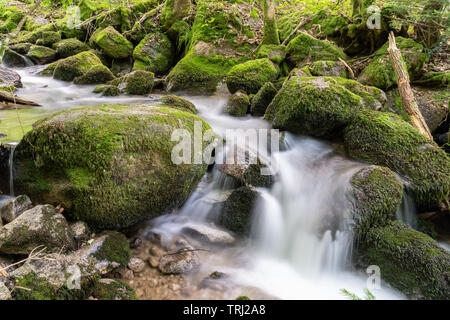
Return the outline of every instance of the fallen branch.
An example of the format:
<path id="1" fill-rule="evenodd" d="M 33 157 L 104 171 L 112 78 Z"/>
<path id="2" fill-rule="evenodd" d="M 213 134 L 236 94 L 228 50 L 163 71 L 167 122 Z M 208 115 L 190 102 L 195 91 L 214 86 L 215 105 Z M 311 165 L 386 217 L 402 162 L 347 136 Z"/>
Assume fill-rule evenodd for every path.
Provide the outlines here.
<path id="1" fill-rule="evenodd" d="M 355 75 L 352 69 L 343 59 L 339 57 L 339 61 L 341 61 L 348 70 L 350 74 L 350 77 L 353 79 L 355 79 Z"/>
<path id="2" fill-rule="evenodd" d="M 35 4 L 28 12 L 20 21 L 16 29 L 12 35 L 13 35 L 13 38 L 15 38 L 21 30 L 26 21 L 26 20 L 39 6 L 42 1 L 43 0 L 38 0 Z"/>
<path id="3" fill-rule="evenodd" d="M 0 110 L 4 109 L 17 108 L 27 108 L 35 106 L 40 106 L 40 105 L 32 101 L 31 101 L 17 97 L 12 94 L 8 93 L 4 91 L 0 91 Z"/>
<path id="4" fill-rule="evenodd" d="M 310 22 L 313 19 L 310 17 L 308 17 L 305 19 L 302 18 L 299 23 L 296 27 L 288 36 L 282 43 L 282 45 L 286 45 L 289 41 L 290 38 L 295 34 L 296 34 L 299 29 L 304 25 Z"/>

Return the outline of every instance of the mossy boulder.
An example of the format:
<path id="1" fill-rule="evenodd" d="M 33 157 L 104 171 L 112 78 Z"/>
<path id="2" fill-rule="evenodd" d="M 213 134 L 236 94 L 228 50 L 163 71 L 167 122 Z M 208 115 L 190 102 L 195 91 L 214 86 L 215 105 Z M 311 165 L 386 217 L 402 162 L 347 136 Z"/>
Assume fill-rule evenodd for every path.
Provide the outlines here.
<path id="1" fill-rule="evenodd" d="M 272 82 L 267 82 L 258 92 L 252 99 L 250 109 L 250 113 L 254 116 L 264 116 L 266 110 L 269 105 L 277 93 L 278 91 Z"/>
<path id="2" fill-rule="evenodd" d="M 181 97 L 174 95 L 166 95 L 161 98 L 161 101 L 162 105 L 177 109 L 195 114 L 199 113 L 198 112 L 194 104 L 187 100 Z"/>
<path id="3" fill-rule="evenodd" d="M 128 94 L 137 95 L 144 95 L 148 94 L 152 91 L 154 84 L 154 74 L 151 72 L 140 70 L 136 70 L 124 76 L 111 81 L 108 84 L 117 86 L 121 91 Z"/>
<path id="4" fill-rule="evenodd" d="M 376 166 L 370 166 L 362 169 L 353 175 L 351 179 L 352 191 L 352 195 L 351 199 L 354 207 L 353 213 L 354 229 L 359 239 L 365 236 L 365 234 L 370 228 L 386 226 L 389 220 L 394 220 L 396 212 L 402 201 L 403 191 L 403 185 L 397 175 L 387 168 Z"/>
<path id="5" fill-rule="evenodd" d="M 15 51 L 10 49 L 7 47 L 5 50 L 4 55 L 2 61 L 5 66 L 13 68 L 16 67 L 20 68 L 22 67 L 26 67 L 33 64 L 32 63 L 28 58 L 21 54 Z"/>
<path id="6" fill-rule="evenodd" d="M 132 55 L 133 51 L 133 45 L 123 36 L 111 26 L 110 26 L 95 34 L 93 41 L 106 55 L 113 59 L 119 59 L 126 58 Z"/>
<path id="7" fill-rule="evenodd" d="M 232 95 L 229 99 L 225 112 L 230 115 L 236 117 L 242 117 L 246 115 L 250 104 L 249 96 L 241 91 L 238 91 Z"/>
<path id="8" fill-rule="evenodd" d="M 36 45 L 51 47 L 53 44 L 58 42 L 61 41 L 61 35 L 59 32 L 53 31 L 43 31 L 40 38 L 36 40 Z"/>
<path id="9" fill-rule="evenodd" d="M 99 279 L 95 284 L 93 288 L 93 294 L 92 292 L 93 297 L 99 300 L 136 300 L 138 299 L 135 292 L 133 288 L 131 288 L 128 284 L 123 281 L 116 279 Z"/>
<path id="10" fill-rule="evenodd" d="M 232 67 L 228 73 L 226 82 L 228 88 L 231 93 L 234 93 L 239 90 L 243 90 L 248 94 L 256 94 L 259 90 L 266 82 L 274 80 L 277 78 L 278 74 L 277 70 L 271 61 L 266 58 L 253 60 Z"/>
<path id="11" fill-rule="evenodd" d="M 359 81 L 364 84 L 374 86 L 386 90 L 397 84 L 396 76 L 391 63 L 387 49 L 388 49 L 389 43 L 387 43 L 375 53 L 376 55 L 368 65 L 362 71 L 358 78 Z M 421 70 L 427 58 L 426 54 L 423 51 L 424 49 L 422 45 L 417 43 L 412 39 L 400 37 L 396 37 L 397 46 L 401 51 L 405 63 L 411 80 L 418 79 L 421 75 Z"/>
<path id="12" fill-rule="evenodd" d="M 4 23 L 0 25 L 0 33 L 5 33 L 3 34 L 9 33 L 13 31 L 17 28 L 17 26 L 21 20 L 25 15 L 25 12 L 21 11 L 16 11 L 14 12 L 9 12 L 7 18 L 4 22 Z"/>
<path id="13" fill-rule="evenodd" d="M 115 79 L 115 77 L 109 69 L 105 66 L 101 64 L 93 67 L 87 72 L 81 76 L 78 77 L 74 79 L 74 83 L 77 84 L 100 84 L 108 82 L 114 79 Z"/>
<path id="14" fill-rule="evenodd" d="M 106 85 L 102 84 L 104 85 L 100 85 L 94 88 L 93 92 L 96 93 L 101 93 L 102 96 L 117 96 L 121 94 L 120 90 L 117 86 L 113 85 Z"/>
<path id="15" fill-rule="evenodd" d="M 4 226 L 0 230 L 0 252 L 8 254 L 29 254 L 32 250 L 41 245 L 45 247 L 50 251 L 67 251 L 75 248 L 75 244 L 71 230 L 65 218 L 51 205 L 40 205 L 24 212 L 12 221 Z"/>
<path id="16" fill-rule="evenodd" d="M 89 47 L 84 43 L 75 38 L 71 38 L 69 39 L 65 39 L 54 43 L 52 47 L 56 50 L 57 57 L 60 58 L 67 58 L 67 57 L 75 55 L 84 51 L 88 51 Z"/>
<path id="17" fill-rule="evenodd" d="M 415 81 L 414 80 L 414 84 L 426 87 L 436 87 L 449 88 L 450 84 L 450 72 L 430 72 L 425 74 L 424 74 L 421 78 Z"/>
<path id="18" fill-rule="evenodd" d="M 448 276 L 450 269 L 450 254 L 437 244 L 433 239 L 426 235 L 410 228 L 401 222 L 391 222 L 383 227 L 369 229 L 363 242 L 358 245 L 359 265 L 364 269 L 371 265 L 376 265 L 380 267 L 381 275 L 384 280 L 411 298 L 422 299 L 447 299 L 450 295 L 450 288 Z"/>
<path id="19" fill-rule="evenodd" d="M 282 45 L 275 45 L 271 44 L 273 45 L 261 45 L 258 49 L 256 53 L 256 58 L 258 59 L 267 58 L 276 64 L 281 64 L 284 60 L 286 56 L 286 46 Z"/>
<path id="20" fill-rule="evenodd" d="M 189 15 L 193 9 L 193 4 L 191 0 L 183 1 L 171 0 L 167 0 L 162 10 L 161 15 L 161 24 L 165 30 L 169 29 L 175 21 L 182 20 Z"/>
<path id="21" fill-rule="evenodd" d="M 308 67 L 310 73 L 314 76 L 324 76 L 337 77 L 348 78 L 349 76 L 348 71 L 346 67 L 343 62 L 339 61 L 316 61 Z"/>
<path id="22" fill-rule="evenodd" d="M 202 120 L 193 114 L 171 108 L 146 105 L 136 106 L 107 106 L 75 109 L 58 113 L 38 122 L 17 147 L 15 153 L 15 185 L 37 203 L 49 203 L 62 204 L 65 209 L 64 213 L 76 220 L 86 221 L 92 229 L 119 228 L 127 227 L 151 217 L 156 217 L 182 204 L 194 189 L 207 168 L 207 164 L 183 164 L 177 165 L 172 162 L 172 149 L 178 144 L 170 139 L 174 129 L 184 129 L 192 134 L 195 122 L 199 121 L 205 131 L 211 128 Z"/>
<path id="23" fill-rule="evenodd" d="M 340 58 L 345 60 L 346 55 L 338 48 L 330 42 L 314 38 L 306 33 L 302 33 L 289 42 L 286 49 L 287 53 L 287 60 L 292 67 L 301 66 L 309 62 L 313 62 L 321 60 L 332 61 L 338 61 Z"/>
<path id="24" fill-rule="evenodd" d="M 31 43 L 17 43 L 19 44 L 14 44 L 8 47 L 12 50 L 22 55 L 26 55 L 30 49 L 32 45 Z"/>
<path id="25" fill-rule="evenodd" d="M 44 25 L 30 32 L 26 32 L 22 34 L 21 34 L 16 38 L 11 40 L 9 44 L 24 43 L 30 43 L 35 44 L 38 39 L 42 38 L 42 34 L 45 32 L 52 31 L 57 31 L 57 29 L 54 24 L 50 23 L 45 25 Z"/>
<path id="26" fill-rule="evenodd" d="M 147 35 L 136 47 L 133 52 L 133 57 L 135 60 L 133 70 L 143 70 L 152 72 L 158 75 L 165 74 L 173 64 L 175 59 L 175 50 L 170 40 L 162 33 L 158 32 Z"/>
<path id="27" fill-rule="evenodd" d="M 56 51 L 47 47 L 36 45 L 32 45 L 26 56 L 30 59 L 36 64 L 40 64 L 41 65 L 50 63 L 54 61 L 56 57 Z"/>
<path id="28" fill-rule="evenodd" d="M 442 201 L 448 201 L 450 189 L 450 160 L 447 154 L 433 142 L 421 134 L 408 123 L 395 114 L 365 110 L 356 116 L 345 130 L 344 135 L 344 143 L 350 156 L 356 159 L 370 163 L 388 167 L 395 172 L 401 175 L 407 182 L 407 187 L 411 190 L 417 205 L 420 211 L 438 209 Z"/>
<path id="29" fill-rule="evenodd" d="M 75 55 L 58 61 L 50 65 L 40 73 L 45 74 L 52 74 L 55 79 L 66 81 L 73 81 L 76 77 L 80 77 L 89 71 L 93 67 L 102 64 L 101 60 L 93 53 L 89 51 L 85 51 Z"/>
<path id="30" fill-rule="evenodd" d="M 318 137 L 338 137 L 343 129 L 348 125 L 357 113 L 365 109 L 380 109 L 382 103 L 376 99 L 384 100 L 386 95 L 378 88 L 366 87 L 355 81 L 341 78 L 325 77 L 309 77 L 295 76 L 286 81 L 267 109 L 265 115 L 266 119 L 273 122 L 273 127 L 284 130 L 288 130 L 294 133 L 306 134 Z"/>

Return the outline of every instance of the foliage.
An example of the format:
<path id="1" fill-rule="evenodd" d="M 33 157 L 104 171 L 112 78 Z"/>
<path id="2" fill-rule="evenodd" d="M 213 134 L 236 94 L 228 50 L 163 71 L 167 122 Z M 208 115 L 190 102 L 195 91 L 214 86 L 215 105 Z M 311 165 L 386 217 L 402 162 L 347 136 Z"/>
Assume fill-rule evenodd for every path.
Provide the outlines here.
<path id="1" fill-rule="evenodd" d="M 341 289 L 340 292 L 345 296 L 346 296 L 352 300 L 364 300 L 355 294 L 350 292 L 346 289 Z M 375 296 L 371 293 L 369 289 L 366 288 L 364 291 L 365 295 L 365 300 L 376 300 Z"/>

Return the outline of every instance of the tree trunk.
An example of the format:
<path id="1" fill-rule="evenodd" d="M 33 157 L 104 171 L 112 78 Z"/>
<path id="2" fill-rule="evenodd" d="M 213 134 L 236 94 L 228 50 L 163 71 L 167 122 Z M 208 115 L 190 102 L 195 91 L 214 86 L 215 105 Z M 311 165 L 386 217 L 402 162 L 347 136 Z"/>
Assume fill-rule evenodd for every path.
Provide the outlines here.
<path id="1" fill-rule="evenodd" d="M 162 10 L 161 17 L 161 24 L 165 30 L 169 29 L 172 24 L 177 20 L 181 20 L 189 15 L 190 12 L 193 5 L 191 0 L 166 0 L 165 4 Z"/>
<path id="2" fill-rule="evenodd" d="M 389 36 L 389 46 L 388 50 L 391 62 L 398 81 L 398 89 L 402 100 L 403 106 L 410 119 L 413 126 L 421 133 L 432 140 L 433 138 L 425 121 L 421 113 L 414 95 L 410 86 L 409 77 L 405 63 L 402 57 L 401 51 L 397 48 L 394 34 L 391 32 Z"/>
<path id="3" fill-rule="evenodd" d="M 444 8 L 448 3 L 448 0 L 429 0 L 425 6 L 422 13 L 424 17 L 420 23 L 420 24 L 415 27 L 415 31 L 418 42 L 422 44 L 426 47 L 429 47 L 435 43 L 439 38 L 441 34 L 440 29 L 441 29 L 442 15 Z"/>
<path id="4" fill-rule="evenodd" d="M 280 41 L 276 21 L 275 10 L 276 8 L 274 0 L 263 0 L 263 12 L 264 28 L 264 32 L 263 39 L 261 44 L 269 45 L 271 44 L 275 45 L 279 45 Z"/>

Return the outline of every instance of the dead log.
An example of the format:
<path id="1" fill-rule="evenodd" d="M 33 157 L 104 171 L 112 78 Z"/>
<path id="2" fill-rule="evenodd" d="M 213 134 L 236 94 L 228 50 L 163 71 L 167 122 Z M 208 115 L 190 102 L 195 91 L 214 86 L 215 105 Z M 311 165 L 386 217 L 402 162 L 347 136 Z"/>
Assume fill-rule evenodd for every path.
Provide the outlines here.
<path id="1" fill-rule="evenodd" d="M 422 134 L 432 140 L 433 138 L 427 125 L 421 113 L 414 95 L 410 86 L 409 75 L 400 50 L 397 48 L 394 33 L 392 31 L 389 36 L 389 46 L 388 50 L 390 58 L 397 80 L 399 93 L 401 97 L 403 106 L 411 121 L 411 124 Z"/>
<path id="2" fill-rule="evenodd" d="M 0 110 L 6 109 L 21 108 L 28 108 L 32 107 L 41 106 L 40 105 L 32 101 L 27 100 L 13 95 L 9 93 L 2 91 L 0 91 Z"/>

